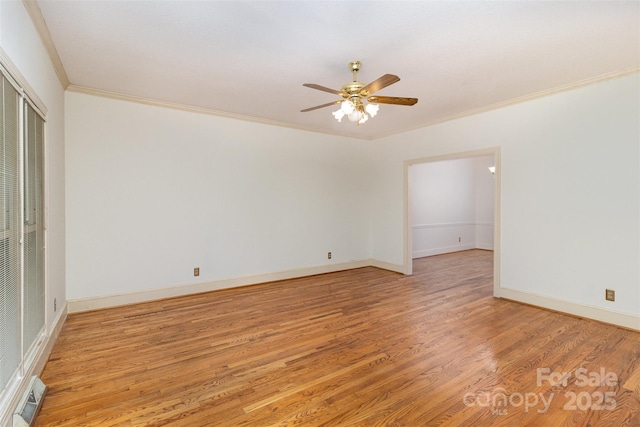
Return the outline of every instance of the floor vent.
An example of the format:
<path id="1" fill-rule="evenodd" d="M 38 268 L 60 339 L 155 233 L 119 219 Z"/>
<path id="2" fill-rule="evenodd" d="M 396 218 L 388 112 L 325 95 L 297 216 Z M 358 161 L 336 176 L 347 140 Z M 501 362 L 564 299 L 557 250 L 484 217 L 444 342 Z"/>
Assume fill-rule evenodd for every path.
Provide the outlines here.
<path id="1" fill-rule="evenodd" d="M 30 381 L 29 386 L 20 401 L 13 416 L 13 427 L 26 427 L 32 425 L 40 408 L 46 393 L 47 388 L 41 380 L 37 376 L 33 376 Z"/>

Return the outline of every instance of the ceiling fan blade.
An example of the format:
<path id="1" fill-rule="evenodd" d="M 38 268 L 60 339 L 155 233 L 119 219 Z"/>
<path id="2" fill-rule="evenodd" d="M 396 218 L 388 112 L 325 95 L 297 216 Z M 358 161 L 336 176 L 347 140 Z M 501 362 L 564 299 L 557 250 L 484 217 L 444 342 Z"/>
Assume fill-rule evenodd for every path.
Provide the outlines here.
<path id="1" fill-rule="evenodd" d="M 398 76 L 390 74 L 385 74 L 376 80 L 370 83 L 361 89 L 360 93 L 365 96 L 371 94 L 399 81 L 400 79 Z"/>
<path id="2" fill-rule="evenodd" d="M 323 91 L 342 96 L 344 92 L 339 91 L 329 88 L 319 85 L 310 83 L 304 83 L 303 86 Z"/>
<path id="3" fill-rule="evenodd" d="M 316 106 L 301 110 L 301 112 L 306 112 L 322 108 L 338 104 L 342 102 L 344 100 L 341 100 L 343 99 L 339 100 Z"/>
<path id="4" fill-rule="evenodd" d="M 372 96 L 367 98 L 368 102 L 385 104 L 389 104 L 410 106 L 414 105 L 418 102 L 417 98 L 396 97 L 380 96 Z"/>

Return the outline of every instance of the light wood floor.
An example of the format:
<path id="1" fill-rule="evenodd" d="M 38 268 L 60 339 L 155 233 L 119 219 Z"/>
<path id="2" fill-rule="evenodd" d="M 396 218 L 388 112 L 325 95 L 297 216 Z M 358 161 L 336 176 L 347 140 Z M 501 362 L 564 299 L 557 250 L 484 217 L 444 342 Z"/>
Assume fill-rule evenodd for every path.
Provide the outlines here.
<path id="1" fill-rule="evenodd" d="M 79 314 L 70 315 L 41 377 L 50 388 L 36 425 L 109 426 L 115 425 L 230 426 L 302 425 L 307 426 L 640 426 L 640 333 L 588 320 L 584 320 L 492 297 L 492 252 L 476 250 L 415 260 L 413 276 L 407 277 L 373 267 Z M 538 369 L 548 368 L 554 382 L 538 381 Z M 602 369 L 609 374 L 604 385 L 594 384 Z M 565 386 L 556 373 L 571 372 Z M 614 373 L 618 378 L 614 385 L 610 378 Z"/>

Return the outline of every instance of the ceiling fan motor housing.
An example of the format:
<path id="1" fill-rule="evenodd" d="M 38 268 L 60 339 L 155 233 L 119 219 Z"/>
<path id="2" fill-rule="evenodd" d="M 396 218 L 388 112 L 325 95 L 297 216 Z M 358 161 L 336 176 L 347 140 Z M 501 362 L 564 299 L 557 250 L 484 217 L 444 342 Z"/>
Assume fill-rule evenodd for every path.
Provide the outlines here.
<path id="1" fill-rule="evenodd" d="M 358 95 L 361 91 L 361 89 L 365 87 L 365 84 L 361 82 L 355 81 L 353 81 L 342 86 L 341 91 L 346 93 L 347 94 L 351 97 Z M 361 95 L 366 96 L 364 93 Z"/>

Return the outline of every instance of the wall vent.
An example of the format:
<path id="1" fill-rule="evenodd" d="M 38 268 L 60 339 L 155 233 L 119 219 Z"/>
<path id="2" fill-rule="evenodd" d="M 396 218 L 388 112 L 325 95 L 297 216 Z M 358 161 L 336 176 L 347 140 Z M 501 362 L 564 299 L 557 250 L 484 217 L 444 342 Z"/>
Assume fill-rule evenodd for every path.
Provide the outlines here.
<path id="1" fill-rule="evenodd" d="M 29 385 L 19 403 L 13 415 L 13 427 L 24 427 L 31 426 L 33 423 L 44 399 L 47 389 L 43 382 L 37 376 L 33 376 L 30 381 Z"/>

